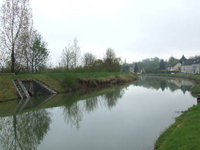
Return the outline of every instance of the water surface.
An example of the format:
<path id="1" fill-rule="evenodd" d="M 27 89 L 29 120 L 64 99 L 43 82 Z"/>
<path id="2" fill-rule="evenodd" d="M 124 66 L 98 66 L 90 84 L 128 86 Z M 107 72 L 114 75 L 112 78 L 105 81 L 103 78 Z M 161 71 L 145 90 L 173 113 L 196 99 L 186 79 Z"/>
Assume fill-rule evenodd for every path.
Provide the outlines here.
<path id="1" fill-rule="evenodd" d="M 193 83 L 187 80 L 183 80 L 172 78 L 164 78 L 142 77 L 136 83 L 128 85 L 123 85 L 116 87 L 101 89 L 96 89 L 85 91 L 80 91 L 75 93 L 61 94 L 54 97 L 43 97 L 19 103 L 19 101 L 10 102 L 6 104 L 1 104 L 0 108 L 8 108 L 4 112 L 0 111 L 0 149 L 6 150 L 11 149 L 27 149 L 50 150 L 64 150 L 62 149 L 76 150 L 153 150 L 155 142 L 161 133 L 174 122 L 175 117 L 179 116 L 181 111 L 187 110 L 190 107 L 197 104 L 196 98 L 192 97 L 190 93 Z"/>

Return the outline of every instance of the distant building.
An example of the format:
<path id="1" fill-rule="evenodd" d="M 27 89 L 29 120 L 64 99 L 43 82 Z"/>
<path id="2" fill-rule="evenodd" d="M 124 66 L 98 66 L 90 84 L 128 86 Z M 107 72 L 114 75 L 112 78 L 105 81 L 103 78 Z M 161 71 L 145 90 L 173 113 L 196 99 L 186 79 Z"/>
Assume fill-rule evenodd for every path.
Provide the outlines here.
<path id="1" fill-rule="evenodd" d="M 171 64 L 167 69 L 169 72 L 176 72 L 185 73 L 196 74 L 200 74 L 200 57 L 190 59 L 186 59 L 184 56 L 184 54 L 178 63 Z"/>
<path id="2" fill-rule="evenodd" d="M 182 62 L 181 69 L 181 73 L 189 73 L 196 74 L 200 74 L 200 57 L 192 59 L 187 59 L 183 61 Z"/>
<path id="3" fill-rule="evenodd" d="M 173 72 L 179 72 L 181 67 L 181 63 L 179 62 L 180 63 L 175 63 L 170 65 L 167 69 L 168 71 Z"/>
<path id="4" fill-rule="evenodd" d="M 198 58 L 195 60 L 194 61 L 192 65 L 194 75 L 195 74 L 200 74 L 200 58 Z"/>

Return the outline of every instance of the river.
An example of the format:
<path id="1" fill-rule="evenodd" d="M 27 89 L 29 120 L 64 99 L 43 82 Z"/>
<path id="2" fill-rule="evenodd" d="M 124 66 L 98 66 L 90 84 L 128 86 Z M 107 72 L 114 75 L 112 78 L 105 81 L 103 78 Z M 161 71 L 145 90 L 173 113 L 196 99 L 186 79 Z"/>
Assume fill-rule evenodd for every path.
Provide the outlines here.
<path id="1" fill-rule="evenodd" d="M 5 150 L 22 150 L 20 149 L 30 150 L 34 149 L 41 150 L 127 150 L 153 150 L 155 142 L 161 133 L 172 124 L 175 122 L 175 118 L 179 116 L 181 112 L 186 110 L 194 105 L 197 105 L 197 100 L 189 93 L 194 84 L 191 81 L 183 79 L 154 77 L 140 77 L 137 82 L 118 86 L 100 89 L 93 89 L 71 93 L 61 94 L 49 97 L 48 96 L 33 98 L 23 102 L 18 100 L 0 104 L 0 149 Z"/>

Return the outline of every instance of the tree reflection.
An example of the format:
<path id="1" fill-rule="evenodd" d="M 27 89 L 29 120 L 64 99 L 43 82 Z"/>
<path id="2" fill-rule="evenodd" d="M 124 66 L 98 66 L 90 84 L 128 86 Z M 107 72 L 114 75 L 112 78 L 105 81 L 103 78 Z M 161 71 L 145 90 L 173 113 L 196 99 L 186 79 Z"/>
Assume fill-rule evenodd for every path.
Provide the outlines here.
<path id="1" fill-rule="evenodd" d="M 191 91 L 192 86 L 193 88 L 193 83 L 187 80 L 171 78 L 154 77 L 142 77 L 134 84 L 137 86 L 142 86 L 149 89 L 157 89 L 155 90 L 161 89 L 163 91 L 167 88 L 168 88 L 173 92 L 179 89 L 183 91 L 184 94 L 186 90 L 187 91 Z"/>
<path id="2" fill-rule="evenodd" d="M 68 102 L 65 106 L 63 110 L 63 113 L 65 121 L 72 127 L 74 126 L 78 129 L 77 130 L 80 128 L 80 124 L 82 120 L 84 112 L 85 113 L 90 113 L 102 106 L 102 107 L 106 107 L 105 106 L 109 109 L 110 109 L 117 105 L 118 100 L 122 97 L 124 93 L 124 89 L 116 88 L 111 90 L 105 94 L 98 96 L 91 97 L 84 100 L 78 101 L 73 100 L 73 102 L 69 99 L 67 100 Z"/>
<path id="3" fill-rule="evenodd" d="M 86 100 L 85 101 L 85 109 L 87 112 L 91 112 L 98 108 L 101 104 L 101 99 L 98 95 L 97 97 L 93 97 Z"/>
<path id="4" fill-rule="evenodd" d="M 103 97 L 105 101 L 105 105 L 110 109 L 115 106 L 117 105 L 118 99 L 122 98 L 123 94 L 124 94 L 124 90 L 122 89 L 116 89 L 112 92 L 108 93 L 104 95 L 103 96 Z"/>
<path id="5" fill-rule="evenodd" d="M 63 113 L 65 120 L 71 127 L 74 126 L 76 126 L 77 129 L 81 128 L 80 127 L 80 123 L 82 119 L 83 114 L 82 112 L 82 108 L 79 104 L 78 102 L 74 102 L 76 103 L 71 104 L 73 105 L 65 106 Z"/>
<path id="6" fill-rule="evenodd" d="M 163 91 L 164 91 L 167 85 L 166 82 L 166 80 L 161 80 L 160 82 L 160 86 L 162 90 Z"/>
<path id="7" fill-rule="evenodd" d="M 37 147 L 46 134 L 49 129 L 49 126 L 51 122 L 50 113 L 45 110 L 40 110 L 38 111 L 28 112 L 18 115 L 9 116 L 9 117 L 0 118 L 0 141 L 2 145 L 2 149 L 7 150 L 18 150 L 23 149 L 27 150 L 29 149 L 33 150 L 37 149 Z"/>

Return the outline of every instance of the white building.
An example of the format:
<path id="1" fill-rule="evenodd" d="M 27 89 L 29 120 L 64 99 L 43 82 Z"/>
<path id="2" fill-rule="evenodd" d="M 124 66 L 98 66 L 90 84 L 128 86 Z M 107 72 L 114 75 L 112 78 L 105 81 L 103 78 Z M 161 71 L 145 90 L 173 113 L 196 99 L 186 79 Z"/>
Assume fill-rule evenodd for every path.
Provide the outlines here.
<path id="1" fill-rule="evenodd" d="M 182 61 L 181 70 L 182 73 L 187 73 L 196 74 L 200 74 L 200 58 L 196 58 L 194 59 L 189 59 Z"/>
<path id="2" fill-rule="evenodd" d="M 168 71 L 173 72 L 179 72 L 179 71 L 181 67 L 181 63 L 176 63 L 174 64 L 173 64 L 168 67 Z"/>
<path id="3" fill-rule="evenodd" d="M 200 74 L 200 58 L 198 58 L 193 62 L 192 66 L 193 72 L 195 74 Z"/>

